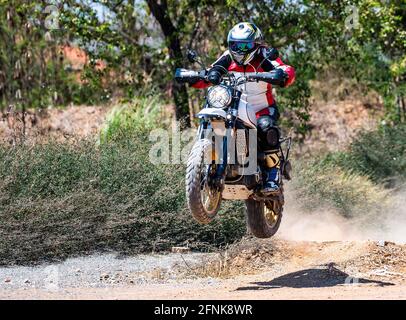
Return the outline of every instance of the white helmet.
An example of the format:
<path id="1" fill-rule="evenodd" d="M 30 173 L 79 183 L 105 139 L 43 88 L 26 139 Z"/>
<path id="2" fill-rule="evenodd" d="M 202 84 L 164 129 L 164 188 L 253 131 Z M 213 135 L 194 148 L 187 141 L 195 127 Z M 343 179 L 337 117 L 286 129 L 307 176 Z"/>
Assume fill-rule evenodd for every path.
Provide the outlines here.
<path id="1" fill-rule="evenodd" d="M 230 53 L 234 61 L 241 65 L 245 65 L 249 63 L 253 58 L 260 45 L 262 44 L 263 38 L 262 34 L 260 30 L 255 24 L 247 22 L 242 22 L 234 26 L 229 32 L 227 40 Z"/>

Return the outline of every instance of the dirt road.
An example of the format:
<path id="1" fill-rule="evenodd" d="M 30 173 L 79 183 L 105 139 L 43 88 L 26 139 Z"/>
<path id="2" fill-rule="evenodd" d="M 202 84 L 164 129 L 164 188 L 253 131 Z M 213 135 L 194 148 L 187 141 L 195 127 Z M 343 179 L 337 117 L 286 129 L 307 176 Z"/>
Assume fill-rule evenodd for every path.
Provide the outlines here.
<path id="1" fill-rule="evenodd" d="M 406 246 L 382 242 L 316 242 L 276 240 L 260 240 L 248 239 L 224 252 L 215 254 L 194 254 L 143 255 L 132 257 L 121 257 L 111 254 L 69 259 L 60 264 L 31 267 L 0 268 L 0 299 L 186 299 L 406 299 Z"/>

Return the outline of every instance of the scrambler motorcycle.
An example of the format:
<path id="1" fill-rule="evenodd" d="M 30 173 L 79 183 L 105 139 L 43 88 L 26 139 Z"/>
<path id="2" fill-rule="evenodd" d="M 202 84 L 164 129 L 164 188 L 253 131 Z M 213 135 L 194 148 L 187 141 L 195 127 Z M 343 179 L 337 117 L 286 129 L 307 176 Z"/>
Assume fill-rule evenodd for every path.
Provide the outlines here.
<path id="1" fill-rule="evenodd" d="M 196 138 L 187 162 L 186 177 L 186 194 L 188 206 L 193 216 L 199 223 L 204 224 L 210 223 L 215 217 L 220 207 L 222 200 L 244 200 L 246 208 L 246 219 L 248 227 L 252 234 L 259 238 L 269 238 L 277 232 L 281 222 L 284 203 L 283 182 L 281 180 L 280 191 L 276 194 L 267 195 L 261 193 L 263 177 L 261 169 L 262 164 L 265 160 L 265 155 L 257 145 L 256 117 L 244 101 L 242 93 L 238 88 L 249 81 L 272 81 L 270 73 L 259 73 L 238 77 L 224 69 L 225 73 L 220 84 L 211 87 L 207 90 L 204 106 L 197 116 L 200 122 Z M 199 80 L 207 80 L 208 70 L 203 64 L 195 51 L 189 50 L 187 56 L 190 62 L 199 64 L 203 70 L 197 71 L 182 69 L 176 69 L 175 79 L 180 82 L 195 82 Z M 291 144 L 291 137 L 280 138 L 280 146 L 277 151 L 280 159 L 280 171 L 284 179 L 290 180 L 291 165 L 289 159 L 289 155 Z M 266 58 L 274 60 L 278 57 L 278 52 L 271 51 Z"/>

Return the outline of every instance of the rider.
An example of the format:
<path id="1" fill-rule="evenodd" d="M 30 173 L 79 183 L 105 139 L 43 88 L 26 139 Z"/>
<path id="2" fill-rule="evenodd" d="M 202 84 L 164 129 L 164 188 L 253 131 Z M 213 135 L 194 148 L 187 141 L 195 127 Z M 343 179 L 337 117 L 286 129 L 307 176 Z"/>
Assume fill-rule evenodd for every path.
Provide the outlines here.
<path id="1" fill-rule="evenodd" d="M 263 44 L 263 37 L 261 31 L 254 23 L 242 22 L 234 26 L 229 32 L 227 40 L 228 44 L 228 50 L 224 52 L 218 60 L 213 63 L 208 73 L 208 82 L 201 80 L 191 85 L 196 88 L 204 88 L 212 84 L 216 85 L 220 84 L 222 76 L 226 73 L 225 69 L 234 74 L 248 76 L 257 72 L 270 72 L 273 76 L 273 84 L 282 87 L 286 87 L 292 84 L 295 79 L 295 72 L 294 68 L 288 65 L 284 64 L 280 58 L 274 60 L 268 59 L 271 49 Z M 280 179 L 279 143 L 280 133 L 277 123 L 280 115 L 275 101 L 272 94 L 272 85 L 264 82 L 250 82 L 243 85 L 239 88 L 242 92 L 242 99 L 246 101 L 249 107 L 253 109 L 256 113 L 258 134 L 258 142 L 261 149 L 265 154 L 264 182 L 262 192 L 265 193 L 275 193 L 279 191 Z"/>

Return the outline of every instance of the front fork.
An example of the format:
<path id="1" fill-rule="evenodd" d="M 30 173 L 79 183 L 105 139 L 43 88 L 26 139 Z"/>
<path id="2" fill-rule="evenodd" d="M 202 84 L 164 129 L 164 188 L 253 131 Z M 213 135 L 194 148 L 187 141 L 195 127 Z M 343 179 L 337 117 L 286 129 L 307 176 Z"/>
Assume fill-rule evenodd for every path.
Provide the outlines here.
<path id="1" fill-rule="evenodd" d="M 224 183 L 227 172 L 228 164 L 228 141 L 231 141 L 231 136 L 235 128 L 237 118 L 238 114 L 238 109 L 241 96 L 241 92 L 236 90 L 233 95 L 233 100 L 231 105 L 227 113 L 225 123 L 226 134 L 223 136 L 222 143 L 222 156 L 219 160 L 219 164 L 216 164 L 216 168 L 215 175 L 210 178 L 214 186 L 216 186 L 221 192 L 224 187 Z M 208 126 L 208 121 L 204 119 L 200 127 L 204 129 L 199 133 L 199 138 L 204 138 L 204 133 Z M 210 168 L 209 166 L 208 172 L 210 172 Z"/>
<path id="2" fill-rule="evenodd" d="M 232 135 L 235 129 L 238 113 L 238 109 L 242 92 L 237 90 L 233 91 L 233 98 L 232 103 L 227 113 L 226 118 L 225 126 L 226 130 L 226 134 L 223 138 L 222 151 L 222 158 L 219 165 L 217 167 L 216 174 L 216 178 L 220 183 L 222 188 L 224 188 L 225 177 L 227 173 L 228 163 L 228 141 L 232 140 L 231 134 Z"/>

